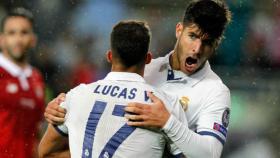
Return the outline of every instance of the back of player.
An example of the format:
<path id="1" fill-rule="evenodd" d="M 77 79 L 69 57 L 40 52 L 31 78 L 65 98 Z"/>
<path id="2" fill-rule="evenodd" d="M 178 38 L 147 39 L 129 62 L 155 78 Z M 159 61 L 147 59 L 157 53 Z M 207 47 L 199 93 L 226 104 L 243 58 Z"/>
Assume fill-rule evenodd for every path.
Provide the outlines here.
<path id="1" fill-rule="evenodd" d="M 107 60 L 112 64 L 111 71 L 103 80 L 87 85 L 81 85 L 73 89 L 66 95 L 66 99 L 63 105 L 67 110 L 66 121 L 62 126 L 58 126 L 57 130 L 69 135 L 70 151 L 72 157 L 93 158 L 114 158 L 118 157 L 125 158 L 141 157 L 152 158 L 162 157 L 162 153 L 166 142 L 163 135 L 158 131 L 150 129 L 142 129 L 129 126 L 125 123 L 128 121 L 124 118 L 124 107 L 130 102 L 138 102 L 147 103 L 151 102 L 147 94 L 148 91 L 152 91 L 162 100 L 168 105 L 167 109 L 172 109 L 177 117 L 180 112 L 180 118 L 185 118 L 184 113 L 180 106 L 177 102 L 177 98 L 172 99 L 159 92 L 155 92 L 153 88 L 146 84 L 143 78 L 144 68 L 151 60 L 151 55 L 148 50 L 150 39 L 150 32 L 148 27 L 144 22 L 134 21 L 122 21 L 115 25 L 111 34 L 111 49 L 107 53 Z M 61 136 L 53 128 L 49 126 L 46 133 L 41 142 L 39 149 L 41 157 L 47 156 L 55 152 L 57 146 L 59 146 L 58 142 L 62 140 Z M 175 155 L 180 152 L 172 150 Z"/>
<path id="2" fill-rule="evenodd" d="M 172 105 L 176 106 L 176 98 L 166 98 L 163 93 L 155 91 L 152 87 L 146 84 L 144 80 L 140 75 L 134 73 L 114 72 L 109 73 L 105 79 L 88 85 L 81 85 L 69 92 L 66 96 L 66 100 L 63 105 L 66 105 L 67 112 L 66 120 L 63 127 L 59 126 L 58 129 L 68 129 L 71 156 L 73 157 L 94 158 L 101 157 L 107 158 L 112 157 L 114 158 L 119 157 L 123 158 L 140 157 L 152 158 L 161 157 L 166 141 L 161 133 L 155 130 L 150 130 L 132 127 L 127 125 L 124 116 L 124 106 L 126 106 L 128 102 L 137 101 L 135 102 L 149 103 L 150 101 L 146 92 L 151 91 L 168 104 L 165 105 Z M 170 107 L 167 109 L 176 109 L 176 107 Z M 176 154 L 177 150 L 173 152 Z"/>

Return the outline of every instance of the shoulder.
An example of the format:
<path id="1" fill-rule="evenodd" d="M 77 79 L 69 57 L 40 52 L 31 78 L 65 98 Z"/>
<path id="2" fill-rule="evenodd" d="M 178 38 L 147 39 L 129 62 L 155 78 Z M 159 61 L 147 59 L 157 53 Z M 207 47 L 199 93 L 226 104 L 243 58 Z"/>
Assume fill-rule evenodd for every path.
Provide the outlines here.
<path id="1" fill-rule="evenodd" d="M 68 92 L 72 94 L 77 94 L 82 95 L 84 93 L 88 92 L 90 89 L 90 85 L 92 84 L 81 84 L 73 88 Z"/>
<path id="2" fill-rule="evenodd" d="M 33 77 L 39 78 L 43 80 L 43 76 L 40 70 L 35 67 L 31 66 L 32 76 Z"/>
<path id="3" fill-rule="evenodd" d="M 93 93 L 93 89 L 98 85 L 99 82 L 100 84 L 100 81 L 95 81 L 97 82 L 88 83 L 90 84 L 85 84 L 83 83 L 71 89 L 68 93 L 72 95 L 79 96 L 81 96 L 91 94 L 92 91 Z"/>
<path id="4" fill-rule="evenodd" d="M 169 64 L 167 63 L 166 62 L 166 57 L 159 57 L 155 59 L 153 59 L 152 58 L 151 63 L 147 64 L 145 70 L 145 72 L 154 71 L 159 71 L 161 66 L 164 64 Z"/>
<path id="5" fill-rule="evenodd" d="M 208 84 L 206 85 L 210 86 L 210 88 L 216 91 L 230 92 L 229 88 L 225 85 L 221 78 L 213 71 L 211 70 L 206 76 L 204 80 L 205 84 Z"/>
<path id="6" fill-rule="evenodd" d="M 0 78 L 4 78 L 3 77 L 8 75 L 10 74 L 6 71 L 8 70 L 5 70 L 0 64 Z"/>
<path id="7" fill-rule="evenodd" d="M 210 71 L 203 80 L 200 86 L 201 89 L 204 89 L 202 94 L 205 94 L 200 96 L 204 96 L 204 100 L 205 104 L 203 105 L 207 105 L 208 107 L 215 106 L 217 109 L 217 106 L 222 107 L 220 106 L 226 107 L 230 107 L 230 91 L 228 87 L 226 86 L 218 75 L 212 71 Z"/>
<path id="8" fill-rule="evenodd" d="M 157 85 L 165 81 L 165 77 L 164 77 L 167 73 L 167 71 L 169 63 L 166 56 L 164 57 L 160 57 L 152 60 L 150 64 L 146 65 L 144 75 L 145 80 L 150 84 L 155 85 Z"/>

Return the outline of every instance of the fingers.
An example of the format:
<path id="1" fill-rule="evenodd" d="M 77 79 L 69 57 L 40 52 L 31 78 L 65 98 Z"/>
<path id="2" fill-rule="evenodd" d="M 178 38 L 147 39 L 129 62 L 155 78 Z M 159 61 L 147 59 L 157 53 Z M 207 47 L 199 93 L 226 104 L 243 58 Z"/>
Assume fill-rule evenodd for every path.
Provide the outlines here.
<path id="1" fill-rule="evenodd" d="M 145 108 L 145 106 L 149 106 L 150 105 L 146 104 L 135 102 L 132 102 L 128 103 L 129 104 L 125 107 L 135 107 L 141 109 Z"/>
<path id="2" fill-rule="evenodd" d="M 63 108 L 59 106 L 59 107 L 56 108 L 56 109 L 59 113 L 63 113 L 65 115 L 66 113 L 66 109 Z"/>
<path id="3" fill-rule="evenodd" d="M 138 114 L 138 115 L 143 113 L 143 109 L 136 106 L 127 106 L 126 108 L 125 106 L 125 111 L 129 113 Z"/>
<path id="4" fill-rule="evenodd" d="M 161 100 L 157 97 L 151 92 L 147 92 L 148 97 L 150 98 L 152 102 L 156 102 Z"/>
<path id="5" fill-rule="evenodd" d="M 65 96 L 67 96 L 63 93 L 61 93 L 54 99 L 50 102 L 48 104 L 45 110 L 44 117 L 45 115 L 45 118 L 49 123 L 59 125 L 57 124 L 62 124 L 65 120 L 64 118 L 66 114 L 66 109 L 63 108 L 59 106 L 65 99 Z"/>
<path id="6" fill-rule="evenodd" d="M 44 115 L 48 123 L 55 124 L 55 125 L 59 125 L 63 123 L 65 121 L 63 117 L 62 118 L 60 117 L 56 117 L 45 112 Z"/>
<path id="7" fill-rule="evenodd" d="M 65 93 L 61 93 L 56 97 L 60 99 L 65 99 L 66 95 Z"/>
<path id="8" fill-rule="evenodd" d="M 127 119 L 127 124 L 131 126 L 133 126 L 144 127 L 148 125 L 147 118 L 145 115 L 135 115 L 125 114 L 125 118 Z"/>
<path id="9" fill-rule="evenodd" d="M 144 127 L 147 126 L 145 122 L 137 122 L 129 121 L 126 123 L 130 126 Z"/>
<path id="10" fill-rule="evenodd" d="M 126 114 L 125 116 L 128 121 L 128 125 L 135 126 L 147 126 L 152 127 L 161 128 L 164 126 L 170 115 L 166 108 L 161 100 L 151 93 L 149 91 L 148 95 L 154 103 L 150 104 L 152 105 L 147 104 L 137 103 L 136 102 L 130 103 L 125 107 L 125 111 L 130 114 Z"/>
<path id="11" fill-rule="evenodd" d="M 65 101 L 66 94 L 65 93 L 61 93 L 54 99 L 57 104 L 60 104 Z"/>
<path id="12" fill-rule="evenodd" d="M 46 113 L 49 115 L 53 115 L 55 117 L 65 117 L 66 113 L 67 112 L 60 112 L 63 111 L 63 107 L 62 109 L 61 107 L 59 112 L 57 109 L 47 108 L 45 112 Z"/>
<path id="13" fill-rule="evenodd" d="M 130 121 L 144 121 L 146 117 L 147 116 L 141 115 L 137 115 L 125 114 L 125 116 L 124 117 Z"/>
<path id="14" fill-rule="evenodd" d="M 59 105 L 56 101 L 52 100 L 47 106 L 45 110 L 45 112 L 51 115 L 53 115 L 57 117 L 64 117 L 66 113 L 66 109 L 63 108 L 59 106 Z"/>

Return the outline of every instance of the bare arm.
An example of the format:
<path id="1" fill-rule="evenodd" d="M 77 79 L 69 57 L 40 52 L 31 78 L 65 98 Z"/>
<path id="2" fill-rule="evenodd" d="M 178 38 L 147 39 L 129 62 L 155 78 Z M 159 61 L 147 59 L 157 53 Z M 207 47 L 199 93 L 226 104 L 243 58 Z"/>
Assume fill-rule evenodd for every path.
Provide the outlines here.
<path id="1" fill-rule="evenodd" d="M 68 147 L 68 138 L 63 136 L 57 132 L 53 125 L 49 124 L 47 129 L 39 145 L 39 158 L 70 158 L 70 153 Z"/>

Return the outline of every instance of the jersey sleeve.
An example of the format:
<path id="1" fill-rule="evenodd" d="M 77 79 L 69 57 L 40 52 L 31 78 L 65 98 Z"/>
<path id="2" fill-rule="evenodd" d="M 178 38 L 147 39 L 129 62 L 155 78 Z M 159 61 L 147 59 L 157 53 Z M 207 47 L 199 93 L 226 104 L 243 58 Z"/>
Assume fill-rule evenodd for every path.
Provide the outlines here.
<path id="1" fill-rule="evenodd" d="M 225 91 L 219 91 L 221 92 L 214 94 L 216 95 L 210 95 L 206 100 L 203 107 L 203 110 L 200 115 L 198 119 L 196 132 L 201 135 L 206 135 L 215 137 L 220 142 L 224 145 L 224 144 L 226 140 L 229 122 L 230 108 L 230 94 L 229 90 Z"/>
<path id="2" fill-rule="evenodd" d="M 176 116 L 176 105 L 174 105 L 174 109 L 170 117 L 165 125 L 162 130 L 171 141 L 175 144 L 174 149 L 170 149 L 173 155 L 178 155 L 178 149 L 187 157 L 194 157 L 201 158 L 205 157 L 214 158 L 220 158 L 223 147 L 223 145 L 226 136 L 222 135 L 227 132 L 223 129 L 227 129 L 228 125 L 230 101 L 230 96 L 229 91 L 225 91 L 227 92 L 216 93 L 216 96 L 209 96 L 210 98 L 214 98 L 211 103 L 208 99 L 208 104 L 205 108 L 198 121 L 197 131 L 195 132 L 189 129 L 187 119 L 185 123 L 178 119 L 178 116 Z"/>
<path id="3" fill-rule="evenodd" d="M 186 118 L 185 113 L 181 105 L 177 96 L 175 96 L 168 94 L 164 93 L 163 96 L 164 94 L 166 99 L 167 97 L 167 100 L 164 100 L 164 103 L 167 108 L 170 109 L 170 112 L 173 117 L 174 117 L 183 124 L 187 125 L 188 123 Z M 182 152 L 173 142 L 168 139 L 168 141 L 170 149 L 170 153 L 176 157 L 181 157 Z M 166 124 L 165 126 L 171 126 L 171 120 L 169 119 Z"/>

